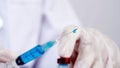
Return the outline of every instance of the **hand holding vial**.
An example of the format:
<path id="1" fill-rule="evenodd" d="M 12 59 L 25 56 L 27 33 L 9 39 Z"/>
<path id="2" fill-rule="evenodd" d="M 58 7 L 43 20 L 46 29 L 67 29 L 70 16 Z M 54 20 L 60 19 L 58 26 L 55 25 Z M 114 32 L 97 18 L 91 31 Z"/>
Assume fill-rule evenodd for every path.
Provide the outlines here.
<path id="1" fill-rule="evenodd" d="M 68 26 L 70 27 L 66 27 L 63 32 L 60 39 L 59 48 L 59 53 L 60 57 L 69 58 L 70 58 L 70 68 L 119 68 L 120 60 L 120 52 L 119 48 L 115 43 L 113 40 L 109 39 L 109 38 L 98 31 L 94 29 L 90 28 L 81 28 L 77 26 Z M 72 30 L 74 30 L 76 27 L 77 29 L 75 33 L 71 33 L 64 37 L 64 35 Z"/>

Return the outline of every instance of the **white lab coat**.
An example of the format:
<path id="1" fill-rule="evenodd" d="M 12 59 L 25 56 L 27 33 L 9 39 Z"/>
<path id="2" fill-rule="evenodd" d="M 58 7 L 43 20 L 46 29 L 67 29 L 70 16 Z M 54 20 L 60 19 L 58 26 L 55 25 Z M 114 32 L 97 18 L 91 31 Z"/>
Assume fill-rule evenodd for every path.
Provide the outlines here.
<path id="1" fill-rule="evenodd" d="M 19 54 L 21 54 L 28 50 L 32 48 L 39 43 L 44 43 L 49 40 L 57 39 L 61 31 L 65 26 L 73 24 L 75 25 L 79 25 L 80 23 L 77 18 L 67 0 L 0 0 L 0 15 L 3 20 L 3 26 L 0 30 L 0 47 L 8 48 L 8 49 L 16 52 Z M 33 61 L 24 66 L 26 67 L 24 68 L 57 68 L 57 56 L 58 58 L 57 51 L 57 45 L 55 45 L 44 54 L 41 58 L 37 59 L 37 61 Z"/>

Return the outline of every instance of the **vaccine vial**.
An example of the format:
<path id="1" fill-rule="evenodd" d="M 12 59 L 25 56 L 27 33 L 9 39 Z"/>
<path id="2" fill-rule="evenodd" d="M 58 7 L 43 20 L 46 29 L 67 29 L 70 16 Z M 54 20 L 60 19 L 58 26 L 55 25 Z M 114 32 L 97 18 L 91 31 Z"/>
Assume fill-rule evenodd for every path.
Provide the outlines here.
<path id="1" fill-rule="evenodd" d="M 57 60 L 58 66 L 58 68 L 69 68 L 70 60 L 70 58 L 61 57 Z"/>
<path id="2" fill-rule="evenodd" d="M 18 57 L 16 60 L 17 65 L 23 65 L 41 56 L 46 52 L 44 51 L 46 51 L 55 44 L 56 41 L 50 41 L 42 45 L 38 45 L 26 52 Z"/>

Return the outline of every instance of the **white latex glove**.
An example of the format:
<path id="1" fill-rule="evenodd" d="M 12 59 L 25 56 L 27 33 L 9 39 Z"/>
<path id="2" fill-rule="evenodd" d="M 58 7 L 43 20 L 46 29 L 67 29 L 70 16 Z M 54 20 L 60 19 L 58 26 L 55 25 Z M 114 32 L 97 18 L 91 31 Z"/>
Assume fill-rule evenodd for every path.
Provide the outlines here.
<path id="1" fill-rule="evenodd" d="M 115 43 L 115 42 L 110 39 L 98 31 L 94 29 L 88 28 L 81 28 L 77 26 L 69 26 L 65 28 L 61 36 L 59 46 L 59 55 L 62 57 L 71 57 L 71 68 L 118 68 L 118 67 L 120 63 L 120 53 L 119 49 Z M 72 32 L 75 28 L 77 28 L 77 29 L 76 33 L 69 33 Z"/>
<path id="2" fill-rule="evenodd" d="M 18 67 L 15 62 L 14 59 L 15 59 L 17 55 L 12 52 L 12 51 L 2 48 L 0 48 L 0 68 L 18 68 Z"/>

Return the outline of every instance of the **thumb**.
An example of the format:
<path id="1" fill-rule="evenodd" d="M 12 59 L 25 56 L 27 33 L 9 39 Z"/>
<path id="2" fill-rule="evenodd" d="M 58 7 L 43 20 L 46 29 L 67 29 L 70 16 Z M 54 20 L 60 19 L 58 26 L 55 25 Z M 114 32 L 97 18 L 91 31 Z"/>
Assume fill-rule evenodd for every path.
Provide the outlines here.
<path id="1" fill-rule="evenodd" d="M 5 63 L 15 59 L 17 56 L 15 53 L 7 49 L 1 48 L 0 49 L 0 62 Z"/>

